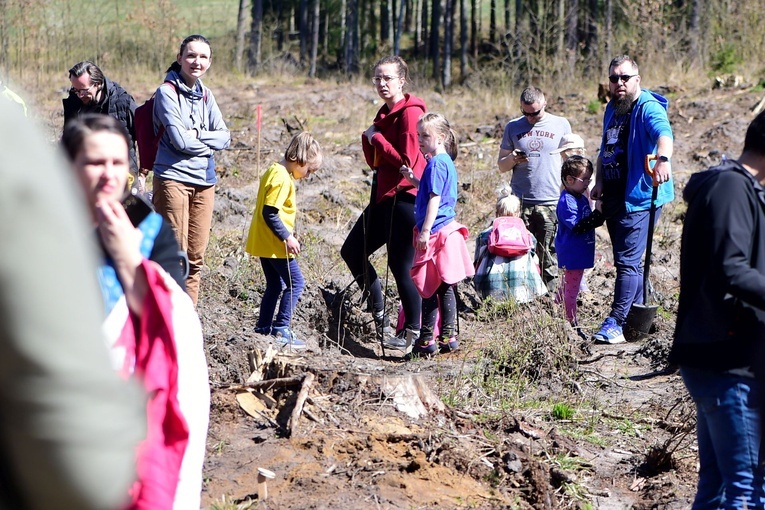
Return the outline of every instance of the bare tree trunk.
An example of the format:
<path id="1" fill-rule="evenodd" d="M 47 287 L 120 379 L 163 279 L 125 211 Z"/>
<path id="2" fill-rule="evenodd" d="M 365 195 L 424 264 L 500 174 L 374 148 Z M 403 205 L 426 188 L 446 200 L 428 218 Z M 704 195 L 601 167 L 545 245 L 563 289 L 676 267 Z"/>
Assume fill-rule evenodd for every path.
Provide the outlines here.
<path id="1" fill-rule="evenodd" d="M 451 61 L 453 45 L 454 23 L 455 0 L 446 0 L 444 14 L 444 51 L 443 60 L 442 83 L 444 88 L 450 87 L 452 82 Z"/>
<path id="2" fill-rule="evenodd" d="M 422 29 L 422 4 L 424 0 L 414 0 L 413 8 L 414 20 L 414 45 L 413 52 L 415 57 L 419 56 L 421 48 L 423 44 Z"/>
<path id="3" fill-rule="evenodd" d="M 348 9 L 346 18 L 348 24 L 346 33 L 344 57 L 346 75 L 349 76 L 358 72 L 359 54 L 359 33 L 358 18 L 359 0 L 348 0 L 347 5 Z"/>
<path id="4" fill-rule="evenodd" d="M 309 35 L 308 16 L 308 0 L 300 0 L 298 17 L 299 19 L 299 25 L 298 29 L 299 33 L 300 51 L 300 63 L 304 66 L 308 59 L 308 39 Z"/>
<path id="5" fill-rule="evenodd" d="M 394 44 L 395 32 L 395 23 L 396 19 L 397 5 L 396 0 L 389 0 L 389 9 L 388 20 L 389 28 L 386 41 L 389 48 L 392 48 Z"/>
<path id="6" fill-rule="evenodd" d="M 604 6 L 605 12 L 605 19 L 604 23 L 605 27 L 605 54 L 608 59 L 612 59 L 614 55 L 611 55 L 613 46 L 613 0 L 605 0 Z"/>
<path id="7" fill-rule="evenodd" d="M 340 11 L 341 20 L 340 21 L 341 25 L 340 44 L 344 46 L 345 44 L 345 39 L 347 28 L 346 23 L 347 5 L 346 0 L 341 0 L 341 13 Z"/>
<path id="8" fill-rule="evenodd" d="M 433 70 L 432 77 L 435 81 L 439 81 L 440 77 L 440 67 L 439 52 L 440 48 L 439 41 L 439 35 L 441 16 L 440 0 L 432 0 L 431 18 L 430 41 L 430 49 L 431 59 L 433 63 Z"/>
<path id="9" fill-rule="evenodd" d="M 511 0 L 504 0 L 504 24 L 505 34 L 509 33 L 511 30 Z"/>
<path id="10" fill-rule="evenodd" d="M 460 77 L 463 82 L 466 78 L 468 73 L 468 28 L 467 5 L 467 0 L 459 0 L 460 14 Z"/>
<path id="11" fill-rule="evenodd" d="M 275 31 L 276 42 L 277 46 L 277 51 L 283 51 L 284 37 L 285 36 L 283 10 L 283 5 L 280 1 L 277 6 L 277 27 Z"/>
<path id="12" fill-rule="evenodd" d="M 522 41 L 522 30 L 523 8 L 523 4 L 522 0 L 515 0 L 515 33 L 513 53 L 514 59 L 519 59 L 521 55 Z"/>
<path id="13" fill-rule="evenodd" d="M 557 35 L 557 52 L 558 58 L 555 60 L 561 60 L 565 61 L 565 51 L 566 47 L 565 45 L 566 27 L 567 29 L 566 20 L 566 0 L 558 0 L 557 9 L 557 20 L 555 28 Z"/>
<path id="14" fill-rule="evenodd" d="M 471 0 L 471 28 L 470 47 L 470 51 L 474 59 L 477 59 L 478 55 L 478 13 L 477 0 Z"/>
<path id="15" fill-rule="evenodd" d="M 391 0 L 382 0 L 380 4 L 380 42 L 384 43 L 390 40 L 390 15 L 391 5 L 390 7 Z"/>
<path id="16" fill-rule="evenodd" d="M 492 44 L 496 44 L 497 40 L 497 36 L 496 33 L 497 29 L 496 10 L 496 0 L 490 0 L 490 20 L 489 35 L 489 39 Z"/>
<path id="17" fill-rule="evenodd" d="M 314 0 L 314 7 L 312 19 L 312 29 L 310 62 L 309 77 L 315 78 L 316 74 L 316 63 L 318 51 L 320 24 L 320 0 Z"/>
<path id="18" fill-rule="evenodd" d="M 250 35 L 250 45 L 248 55 L 248 74 L 253 75 L 258 73 L 261 60 L 262 28 L 263 10 L 263 0 L 253 0 L 252 7 L 252 17 Z"/>
<path id="19" fill-rule="evenodd" d="M 7 17 L 9 12 L 7 8 L 8 0 L 0 0 L 0 71 L 5 75 L 7 74 L 9 69 L 8 54 L 9 42 Z"/>
<path id="20" fill-rule="evenodd" d="M 325 9 L 323 39 L 323 49 L 322 53 L 324 58 L 327 59 L 329 54 L 329 15 L 330 17 L 329 9 Z"/>
<path id="21" fill-rule="evenodd" d="M 363 8 L 360 4 L 358 11 L 360 13 L 367 9 L 368 15 L 363 18 L 359 18 L 360 36 L 363 38 L 361 47 L 367 47 L 369 44 L 369 40 L 373 41 L 376 46 L 378 42 L 378 19 L 376 15 L 375 2 L 371 0 L 367 0 Z M 367 30 L 362 29 L 361 19 L 366 19 Z M 380 32 L 380 37 L 382 37 L 382 32 Z"/>
<path id="22" fill-rule="evenodd" d="M 700 47 L 701 35 L 700 26 L 701 0 L 691 0 L 691 9 L 689 23 L 689 55 L 692 63 L 695 65 L 700 63 Z"/>
<path id="23" fill-rule="evenodd" d="M 404 23 L 404 18 L 406 5 L 407 5 L 405 0 L 399 0 L 399 7 L 394 36 L 394 55 L 400 55 L 400 41 Z"/>
<path id="24" fill-rule="evenodd" d="M 568 54 L 569 70 L 574 73 L 577 55 L 578 37 L 577 31 L 578 27 L 578 20 L 579 0 L 568 0 L 568 9 L 566 15 L 566 50 Z"/>
<path id="25" fill-rule="evenodd" d="M 430 56 L 430 42 L 428 20 L 428 0 L 421 0 L 422 4 L 421 15 L 422 39 L 423 45 L 423 53 L 425 57 L 425 63 L 427 66 L 427 62 Z"/>
<path id="26" fill-rule="evenodd" d="M 240 0 L 239 5 L 237 25 L 236 45 L 235 56 L 235 68 L 241 73 L 243 64 L 243 58 L 245 43 L 247 13 L 249 6 L 249 0 Z"/>
<path id="27" fill-rule="evenodd" d="M 588 58 L 586 59 L 589 72 L 599 72 L 598 57 L 598 26 L 597 22 L 598 18 L 598 0 L 589 0 L 587 31 L 586 30 L 585 47 Z M 607 4 L 610 0 L 606 0 Z"/>

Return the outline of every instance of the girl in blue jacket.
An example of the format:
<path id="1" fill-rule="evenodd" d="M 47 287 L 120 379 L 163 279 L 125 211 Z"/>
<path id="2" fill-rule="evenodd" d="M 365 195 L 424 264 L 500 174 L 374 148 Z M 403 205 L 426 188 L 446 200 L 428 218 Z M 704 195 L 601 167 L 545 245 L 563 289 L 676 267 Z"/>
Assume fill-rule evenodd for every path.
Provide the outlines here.
<path id="1" fill-rule="evenodd" d="M 585 269 L 593 267 L 595 250 L 595 234 L 593 228 L 584 228 L 587 223 L 582 221 L 591 216 L 590 204 L 586 193 L 593 174 L 593 165 L 588 159 L 581 156 L 571 156 L 562 164 L 561 177 L 563 187 L 557 206 L 558 228 L 555 241 L 559 268 L 563 270 L 562 284 L 558 293 L 558 298 L 563 300 L 568 321 L 573 325 L 577 326 L 577 298 Z"/>

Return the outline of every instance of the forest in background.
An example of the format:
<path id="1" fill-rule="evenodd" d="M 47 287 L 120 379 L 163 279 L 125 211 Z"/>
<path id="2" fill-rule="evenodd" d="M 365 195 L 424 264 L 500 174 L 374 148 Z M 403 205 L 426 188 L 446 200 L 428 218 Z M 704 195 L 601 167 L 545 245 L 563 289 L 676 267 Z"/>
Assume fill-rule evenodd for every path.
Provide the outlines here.
<path id="1" fill-rule="evenodd" d="M 203 33 L 213 42 L 217 72 L 259 75 L 285 70 L 312 77 L 345 76 L 351 78 L 366 73 L 373 62 L 383 54 L 400 54 L 438 89 L 471 82 L 494 86 L 589 81 L 606 73 L 605 67 L 612 56 L 625 53 L 664 71 L 666 75 L 739 73 L 758 82 L 762 69 L 760 57 L 765 49 L 765 1 L 705 0 L 224 0 L 191 1 L 183 0 L 0 0 L 0 72 L 14 83 L 43 81 L 52 73 L 64 72 L 75 62 L 88 58 L 118 75 L 141 73 L 160 76 L 174 56 L 181 38 L 191 33 Z"/>

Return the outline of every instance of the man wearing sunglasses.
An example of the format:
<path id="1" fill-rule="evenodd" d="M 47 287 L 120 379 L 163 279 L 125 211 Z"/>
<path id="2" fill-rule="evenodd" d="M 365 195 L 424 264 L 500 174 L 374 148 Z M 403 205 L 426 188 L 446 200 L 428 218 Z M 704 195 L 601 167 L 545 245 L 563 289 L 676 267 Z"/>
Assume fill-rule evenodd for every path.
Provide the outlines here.
<path id="1" fill-rule="evenodd" d="M 71 86 L 68 96 L 63 100 L 64 116 L 64 123 L 85 113 L 97 113 L 109 115 L 122 122 L 127 129 L 130 136 L 129 154 L 130 160 L 130 169 L 135 185 L 139 182 L 136 178 L 138 170 L 135 147 L 135 136 L 134 117 L 136 106 L 135 99 L 117 83 L 112 81 L 105 77 L 101 69 L 94 63 L 90 61 L 83 61 L 74 65 L 69 71 L 69 78 Z M 142 191 L 140 184 L 138 191 Z"/>
<path id="2" fill-rule="evenodd" d="M 602 201 L 602 208 L 611 240 L 615 267 L 617 271 L 611 311 L 594 337 L 595 342 L 613 344 L 625 342 L 622 330 L 632 303 L 644 304 L 642 259 L 646 245 L 653 183 L 652 177 L 645 172 L 645 157 L 650 154 L 657 156 L 654 169 L 658 190 L 654 220 L 658 219 L 662 206 L 674 199 L 674 193 L 670 162 L 673 150 L 673 135 L 667 114 L 668 100 L 656 93 L 648 90 L 641 90 L 638 65 L 627 55 L 614 58 L 609 65 L 609 84 L 611 99 L 605 110 L 601 148 L 597 162 L 596 183 L 591 192 L 591 198 Z"/>
<path id="3" fill-rule="evenodd" d="M 560 147 L 563 137 L 572 132 L 569 120 L 546 112 L 546 101 L 543 91 L 536 87 L 530 86 L 523 90 L 520 99 L 520 110 L 521 116 L 510 121 L 505 128 L 498 158 L 498 165 L 500 172 L 512 171 L 511 183 L 512 191 L 521 201 L 521 215 L 529 231 L 535 236 L 543 281 L 551 292 L 557 288 L 557 261 L 554 244 L 557 227 L 556 207 L 560 194 L 560 179 L 561 157 L 559 152 L 551 153 Z"/>

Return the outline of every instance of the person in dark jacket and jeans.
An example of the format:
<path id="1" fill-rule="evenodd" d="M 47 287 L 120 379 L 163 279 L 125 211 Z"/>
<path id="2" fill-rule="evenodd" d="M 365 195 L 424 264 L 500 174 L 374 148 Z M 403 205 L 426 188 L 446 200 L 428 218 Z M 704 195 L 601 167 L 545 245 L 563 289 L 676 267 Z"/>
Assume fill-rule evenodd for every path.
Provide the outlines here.
<path id="1" fill-rule="evenodd" d="M 136 136 L 134 122 L 136 106 L 134 98 L 117 83 L 112 81 L 105 77 L 101 69 L 94 63 L 90 61 L 83 61 L 74 65 L 69 71 L 69 77 L 71 84 L 71 88 L 67 97 L 63 99 L 64 123 L 83 114 L 92 114 L 97 113 L 109 115 L 121 121 L 130 136 L 129 153 L 130 172 L 133 176 L 133 182 L 139 191 L 143 191 L 145 176 L 139 176 L 135 145 Z"/>
<path id="2" fill-rule="evenodd" d="M 765 183 L 765 111 L 756 117 L 747 130 L 744 149 L 738 160 L 725 160 L 719 165 L 692 176 L 683 194 L 688 204 L 682 239 L 680 269 L 681 283 L 676 330 L 669 362 L 678 365 L 685 384 L 697 407 L 697 433 L 700 468 L 698 486 L 693 509 L 722 508 L 763 508 L 763 458 L 760 453 L 761 401 L 765 388 L 756 361 L 765 337 Z"/>

